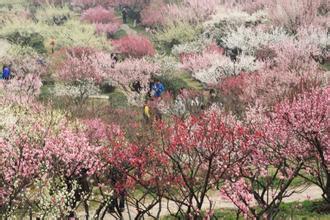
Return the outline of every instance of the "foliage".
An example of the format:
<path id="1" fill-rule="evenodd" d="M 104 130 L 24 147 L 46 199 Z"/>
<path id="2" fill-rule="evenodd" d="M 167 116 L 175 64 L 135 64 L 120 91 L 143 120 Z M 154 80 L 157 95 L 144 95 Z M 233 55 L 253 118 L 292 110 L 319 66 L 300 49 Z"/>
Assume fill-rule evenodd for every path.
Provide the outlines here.
<path id="1" fill-rule="evenodd" d="M 62 25 L 68 20 L 69 20 L 72 15 L 72 13 L 69 8 L 68 6 L 59 7 L 49 6 L 45 6 L 47 7 L 42 7 L 38 9 L 35 15 L 35 18 L 40 22 L 47 23 L 45 24 L 52 25 Z"/>
<path id="2" fill-rule="evenodd" d="M 126 107 L 128 106 L 128 102 L 127 97 L 123 93 L 115 91 L 115 92 L 110 93 L 109 95 L 109 99 L 110 105 L 114 108 L 122 107 Z"/>
<path id="3" fill-rule="evenodd" d="M 164 84 L 165 87 L 167 91 L 168 91 L 175 96 L 179 94 L 179 90 L 183 88 L 189 88 L 188 84 L 183 80 L 174 76 L 162 75 L 158 76 L 156 76 L 155 79 L 157 79 Z"/>
<path id="4" fill-rule="evenodd" d="M 180 44 L 176 45 L 173 46 L 172 51 L 171 51 L 173 55 L 178 56 L 186 54 L 198 53 L 203 51 L 205 49 L 211 44 L 212 44 L 212 40 L 203 36 L 194 41 Z"/>
<path id="5" fill-rule="evenodd" d="M 190 42 L 196 39 L 199 34 L 201 30 L 199 26 L 194 26 L 190 25 L 187 23 L 179 23 L 177 24 L 173 24 L 168 26 L 162 31 L 157 33 L 156 35 L 156 39 L 158 43 L 166 49 L 169 50 L 175 45 L 177 45 L 183 43 Z"/>
<path id="6" fill-rule="evenodd" d="M 44 44 L 44 38 L 38 33 L 19 32 L 17 31 L 18 32 L 13 32 L 5 36 L 8 41 L 12 43 L 17 44 L 24 47 L 24 46 L 33 48 L 35 50 L 39 53 L 45 53 L 46 51 Z"/>
<path id="7" fill-rule="evenodd" d="M 95 28 L 90 24 L 82 24 L 79 20 L 71 19 L 66 22 L 62 25 L 58 26 L 50 26 L 44 23 L 40 22 L 35 23 L 29 20 L 23 21 L 19 19 L 15 19 L 11 20 L 8 20 L 3 28 L 0 29 L 0 36 L 7 36 L 18 31 L 18 32 L 37 33 L 42 36 L 45 41 L 44 45 L 47 49 L 53 47 L 50 42 L 54 41 L 55 45 L 54 46 L 55 50 L 59 49 L 63 47 L 74 46 L 89 46 L 99 48 L 108 48 L 105 42 L 105 38 L 94 36 Z"/>
<path id="8" fill-rule="evenodd" d="M 118 30 L 110 36 L 112 37 L 110 38 L 115 39 L 119 39 L 127 35 L 126 31 L 122 29 L 120 29 Z"/>
<path id="9" fill-rule="evenodd" d="M 102 6 L 104 7 L 109 6 L 109 3 L 111 3 L 107 0 L 72 0 L 72 4 L 75 6 L 77 6 L 83 9 L 86 9 L 98 6 Z"/>

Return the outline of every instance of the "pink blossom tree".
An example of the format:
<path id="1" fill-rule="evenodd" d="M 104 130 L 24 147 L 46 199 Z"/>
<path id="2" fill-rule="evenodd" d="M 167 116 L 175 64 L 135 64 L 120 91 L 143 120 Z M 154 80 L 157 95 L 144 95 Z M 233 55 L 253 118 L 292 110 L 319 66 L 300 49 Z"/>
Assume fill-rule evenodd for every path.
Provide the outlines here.
<path id="1" fill-rule="evenodd" d="M 115 9 L 106 9 L 101 6 L 97 6 L 97 7 L 88 9 L 82 13 L 81 18 L 83 20 L 94 24 L 96 29 L 97 33 L 106 33 L 113 34 L 119 29 L 121 24 L 119 20 L 116 16 L 114 10 Z"/>
<path id="2" fill-rule="evenodd" d="M 283 42 L 269 45 L 269 47 L 272 51 L 271 60 L 266 61 L 267 65 L 262 69 L 261 69 L 255 74 L 246 77 L 246 86 L 240 97 L 244 102 L 252 104 L 257 100 L 265 105 L 270 106 L 286 98 L 291 98 L 300 93 L 319 87 L 325 80 L 325 73 L 320 70 L 318 63 L 316 63 L 311 54 L 318 54 L 320 50 L 316 46 L 303 41 L 287 40 Z"/>
<path id="3" fill-rule="evenodd" d="M 7 105 L 15 104 L 20 105 L 29 105 L 35 103 L 36 98 L 38 98 L 42 84 L 41 79 L 46 74 L 48 69 L 48 65 L 42 58 L 34 57 L 22 56 L 14 58 L 7 58 L 9 59 L 4 61 L 7 63 L 12 63 L 12 74 L 13 78 L 8 81 L 0 81 L 0 90 L 2 90 L 3 94 L 0 99 L 0 102 Z"/>
<path id="4" fill-rule="evenodd" d="M 307 148 L 310 153 L 306 158 L 313 158 L 305 164 L 305 169 L 306 173 L 311 174 L 314 178 L 307 177 L 303 172 L 299 175 L 319 186 L 323 192 L 323 197 L 328 203 L 330 198 L 329 157 L 329 118 L 328 116 L 329 112 L 329 108 L 328 108 L 330 92 L 329 87 L 326 88 L 313 90 L 312 92 L 305 93 L 299 96 L 291 102 L 287 101 L 279 104 L 275 109 L 276 118 L 275 118 L 274 123 L 281 128 L 291 132 L 295 139 L 299 140 L 305 144 L 299 147 L 299 149 L 303 149 Z M 301 152 L 300 155 L 306 155 Z"/>
<path id="5" fill-rule="evenodd" d="M 118 40 L 113 40 L 112 43 L 116 51 L 126 56 L 136 58 L 140 58 L 144 56 L 151 56 L 155 55 L 156 52 L 152 44 L 148 38 L 143 36 L 132 35 L 128 35 Z"/>
<path id="6" fill-rule="evenodd" d="M 140 100 L 146 93 L 148 91 L 149 81 L 152 75 L 156 75 L 160 74 L 160 65 L 150 62 L 143 58 L 141 59 L 136 59 L 128 58 L 121 62 L 115 64 L 114 68 L 109 69 L 109 73 L 108 73 L 107 77 L 111 80 L 124 91 L 128 98 L 130 98 L 130 102 L 140 103 L 143 100 Z M 139 94 L 135 94 L 131 89 L 131 84 L 135 81 L 139 81 L 141 85 L 142 89 Z M 133 100 L 135 96 L 138 100 Z"/>
<path id="7" fill-rule="evenodd" d="M 252 130 L 259 135 L 256 141 L 250 146 L 251 152 L 246 161 L 246 164 L 242 164 L 238 174 L 228 179 L 222 191 L 226 198 L 233 202 L 245 216 L 258 219 L 265 218 L 273 218 L 279 213 L 278 209 L 283 199 L 292 195 L 297 189 L 291 185 L 292 181 L 297 177 L 304 164 L 304 155 L 308 156 L 310 152 L 304 142 L 299 142 L 289 130 L 285 130 L 281 127 L 273 124 L 276 116 L 271 115 L 268 117 L 253 111 L 247 113 L 249 122 Z"/>
<path id="8" fill-rule="evenodd" d="M 296 33 L 297 29 L 302 26 L 308 26 L 312 24 L 325 24 L 327 18 L 319 14 L 319 9 L 325 4 L 325 0 L 318 0 L 314 1 L 302 0 L 295 1 L 285 0 L 277 0 L 275 1 L 267 1 L 266 6 L 268 10 L 269 17 L 274 24 L 282 26 L 286 28 L 291 32 Z"/>
<path id="9" fill-rule="evenodd" d="M 97 6 L 97 7 L 88 9 L 82 13 L 81 18 L 82 20 L 87 21 L 91 23 L 108 23 L 112 22 L 117 19 L 116 18 L 115 13 L 113 9 L 109 10 L 106 9 L 101 6 Z"/>
<path id="10" fill-rule="evenodd" d="M 146 26 L 153 27 L 161 26 L 165 24 L 165 20 L 163 12 L 164 11 L 166 6 L 164 2 L 161 0 L 155 0 L 157 1 L 153 1 L 141 11 L 141 24 Z"/>
<path id="11" fill-rule="evenodd" d="M 65 57 L 60 65 L 56 71 L 58 78 L 64 82 L 64 83 L 78 87 L 77 103 L 80 104 L 84 103 L 88 98 L 91 90 L 91 86 L 95 86 L 99 85 L 106 76 L 108 71 L 111 67 L 110 68 L 112 61 L 111 56 L 102 52 L 98 52 L 90 48 L 82 48 L 79 47 L 75 48 L 70 48 L 66 50 Z"/>
<path id="12" fill-rule="evenodd" d="M 250 128 L 259 134 L 258 142 L 252 143 L 251 153 L 248 160 L 246 160 L 247 164 L 242 164 L 238 177 L 226 182 L 223 192 L 245 215 L 256 218 L 274 218 L 278 212 L 278 207 L 283 199 L 290 196 L 297 191 L 291 184 L 296 177 L 302 176 L 322 187 L 324 199 L 327 199 L 327 154 L 328 150 L 327 148 L 329 139 L 326 131 L 326 127 L 328 123 L 326 115 L 327 114 L 326 101 L 329 96 L 328 89 L 321 90 L 317 89 L 311 93 L 306 93 L 298 97 L 292 101 L 288 100 L 282 102 L 275 106 L 273 111 L 270 112 L 260 107 L 251 109 L 247 114 L 247 120 Z M 312 180 L 304 175 L 306 174 L 306 167 L 311 173 L 315 174 L 320 182 Z M 259 210 L 255 208 L 255 201 L 258 205 Z M 317 167 L 316 163 L 325 164 Z"/>
<path id="13" fill-rule="evenodd" d="M 23 114 L 16 114 L 17 122 L 11 127 L 6 127 L 10 132 L 4 136 L 0 137 L 0 177 L 1 181 L 0 188 L 0 212 L 5 218 L 9 218 L 19 207 L 24 207 L 32 208 L 29 202 L 29 195 L 28 190 L 33 186 L 35 179 L 39 178 L 42 174 L 41 170 L 43 157 L 45 152 L 43 151 L 44 139 L 48 132 L 42 125 L 44 122 L 42 118 L 40 121 L 42 111 L 31 108 L 27 111 L 23 111 Z"/>

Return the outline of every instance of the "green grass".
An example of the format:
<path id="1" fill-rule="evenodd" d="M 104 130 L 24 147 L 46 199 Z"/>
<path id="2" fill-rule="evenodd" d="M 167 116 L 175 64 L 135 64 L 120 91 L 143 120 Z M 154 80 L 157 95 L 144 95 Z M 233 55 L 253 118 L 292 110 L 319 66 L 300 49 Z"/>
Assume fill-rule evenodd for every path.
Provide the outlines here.
<path id="1" fill-rule="evenodd" d="M 115 91 L 107 94 L 109 97 L 109 102 L 111 106 L 115 108 L 126 107 L 128 106 L 128 102 L 127 98 L 119 89 L 115 89 Z"/>
<path id="2" fill-rule="evenodd" d="M 190 74 L 186 72 L 183 72 L 177 75 L 178 77 L 179 78 L 186 82 L 189 87 L 200 91 L 204 90 L 204 88 L 202 84 L 203 83 L 201 83 L 193 78 Z"/>
<path id="3" fill-rule="evenodd" d="M 120 29 L 115 33 L 113 34 L 112 39 L 119 39 L 127 35 L 127 32 L 125 30 L 121 29 Z"/>
<path id="4" fill-rule="evenodd" d="M 330 71 L 330 62 L 328 62 L 322 65 L 322 66 L 326 71 Z"/>
<path id="5" fill-rule="evenodd" d="M 281 204 L 279 213 L 275 219 L 282 220 L 288 219 L 293 220 L 330 220 L 330 205 L 326 204 L 322 201 L 315 200 L 315 201 L 294 202 L 290 203 L 285 203 Z M 232 220 L 238 219 L 236 217 L 237 210 L 231 209 L 216 209 L 215 212 L 215 219 Z M 177 218 L 170 216 L 166 216 L 161 219 L 164 220 L 173 220 Z M 240 216 L 239 219 L 244 220 L 243 216 Z"/>

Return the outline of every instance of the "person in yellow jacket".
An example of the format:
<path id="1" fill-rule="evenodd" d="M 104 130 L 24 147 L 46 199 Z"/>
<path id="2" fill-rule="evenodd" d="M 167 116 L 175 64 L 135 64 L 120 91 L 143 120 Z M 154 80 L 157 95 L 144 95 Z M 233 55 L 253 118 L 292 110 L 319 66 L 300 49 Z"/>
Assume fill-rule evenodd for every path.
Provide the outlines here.
<path id="1" fill-rule="evenodd" d="M 150 109 L 150 108 L 146 102 L 144 105 L 143 112 L 143 116 L 146 123 L 149 123 L 151 118 Z"/>

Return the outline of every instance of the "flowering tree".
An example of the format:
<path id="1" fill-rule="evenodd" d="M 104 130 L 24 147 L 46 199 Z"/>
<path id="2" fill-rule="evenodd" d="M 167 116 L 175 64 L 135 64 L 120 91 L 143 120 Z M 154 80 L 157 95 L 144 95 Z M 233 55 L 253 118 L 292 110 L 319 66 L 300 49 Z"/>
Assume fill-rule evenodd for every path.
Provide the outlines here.
<path id="1" fill-rule="evenodd" d="M 126 56 L 137 58 L 140 58 L 144 56 L 151 56 L 155 55 L 155 50 L 152 44 L 148 38 L 143 36 L 139 36 L 129 35 L 118 40 L 114 40 L 113 39 L 112 44 L 115 48 L 115 50 L 122 54 Z"/>
<path id="2" fill-rule="evenodd" d="M 91 23 L 108 23 L 113 22 L 116 18 L 114 10 L 108 10 L 102 7 L 103 6 L 99 6 L 97 7 L 88 9 L 82 13 L 81 18 L 82 20 L 87 21 Z"/>
<path id="3" fill-rule="evenodd" d="M 0 176 L 1 180 L 0 189 L 0 212 L 2 216 L 8 218 L 19 209 L 27 211 L 32 215 L 32 207 L 35 203 L 34 194 L 31 190 L 34 186 L 36 180 L 40 178 L 44 173 L 42 168 L 44 167 L 43 159 L 45 155 L 44 149 L 45 137 L 48 135 L 53 123 L 57 122 L 61 116 L 39 105 L 35 104 L 24 109 L 23 105 L 15 111 L 11 111 L 15 119 L 15 123 L 7 125 L 4 129 L 8 131 L 1 135 L 0 148 Z"/>
<path id="4" fill-rule="evenodd" d="M 251 109 L 247 114 L 247 118 L 250 128 L 259 134 L 258 142 L 254 143 L 251 153 L 246 165 L 242 164 L 240 171 L 240 178 L 226 184 L 223 191 L 228 198 L 244 213 L 249 216 L 256 218 L 273 218 L 279 212 L 278 208 L 283 198 L 291 196 L 297 190 L 290 184 L 297 176 L 301 176 L 320 186 L 324 192 L 323 196 L 327 201 L 328 197 L 328 168 L 327 155 L 329 138 L 326 131 L 328 122 L 326 115 L 327 111 L 326 103 L 329 96 L 328 88 L 326 88 L 301 95 L 292 101 L 288 100 L 282 102 L 275 106 L 273 112 L 266 112 L 265 109 L 259 107 Z M 306 169 L 308 174 L 316 175 L 316 179 L 312 179 L 306 176 Z M 259 209 L 255 209 L 254 200 L 258 205 Z"/>
<path id="5" fill-rule="evenodd" d="M 42 58 L 34 57 L 21 56 L 14 58 L 9 58 L 4 62 L 14 64 L 12 67 L 12 74 L 13 78 L 8 81 L 0 81 L 0 89 L 3 94 L 1 98 L 0 102 L 7 105 L 12 104 L 24 105 L 34 103 L 35 99 L 39 96 L 42 83 L 40 78 L 46 74 L 48 67 L 47 63 L 44 62 Z"/>
<path id="6" fill-rule="evenodd" d="M 228 31 L 227 35 L 222 38 L 223 43 L 225 47 L 232 48 L 236 47 L 241 49 L 245 54 L 255 55 L 256 51 L 264 46 L 278 42 L 282 42 L 291 38 L 285 31 L 285 30 L 281 28 L 277 28 L 269 30 L 258 27 L 246 27 L 242 25 L 242 26 L 230 28 Z"/>
<path id="7" fill-rule="evenodd" d="M 312 53 L 318 53 L 319 49 L 311 44 L 306 44 L 302 41 L 291 40 L 269 45 L 272 52 L 273 59 L 269 61 L 266 61 L 267 65 L 257 73 L 246 78 L 246 86 L 243 93 L 241 94 L 241 98 L 244 102 L 252 104 L 257 100 L 267 106 L 271 106 L 287 97 L 293 97 L 297 94 L 319 87 L 325 80 L 325 73 L 320 70 L 318 65 L 311 56 Z"/>
<path id="8" fill-rule="evenodd" d="M 101 6 L 96 7 L 88 9 L 82 13 L 81 18 L 82 20 L 87 21 L 94 24 L 96 29 L 97 33 L 108 33 L 112 34 L 116 32 L 120 27 L 121 23 L 120 23 L 118 18 L 115 15 L 115 13 L 113 9 L 106 9 Z"/>
<path id="9" fill-rule="evenodd" d="M 215 13 L 219 2 L 218 0 L 203 0 L 199 1 L 195 0 L 185 0 L 178 4 L 168 4 L 166 9 L 163 11 L 166 23 L 188 22 L 189 23 L 195 24 L 204 21 L 210 17 L 211 15 Z"/>
<path id="10" fill-rule="evenodd" d="M 324 5 L 326 1 L 322 0 L 311 1 L 305 0 L 294 1 L 284 0 L 278 0 L 274 1 L 269 1 L 266 3 L 268 13 L 270 18 L 273 23 L 284 27 L 291 32 L 296 33 L 297 29 L 302 26 L 307 26 L 313 24 L 319 24 L 326 23 L 326 17 L 319 16 L 319 11 L 320 7 Z"/>
<path id="11" fill-rule="evenodd" d="M 210 51 L 212 52 L 205 52 L 201 54 L 187 56 L 186 58 L 183 58 L 182 67 L 190 71 L 194 77 L 202 82 L 209 84 L 216 84 L 224 78 L 228 76 L 237 75 L 242 72 L 253 72 L 257 70 L 262 67 L 263 63 L 256 61 L 254 57 L 245 55 L 238 56 L 236 61 L 234 61 L 228 57 L 221 54 L 217 52 L 217 53 Z"/>
<path id="12" fill-rule="evenodd" d="M 157 1 L 153 1 L 146 7 L 141 11 L 141 24 L 145 25 L 146 26 L 154 27 L 161 26 L 165 24 L 165 21 L 164 16 L 162 12 L 164 11 L 166 6 L 162 0 L 155 0 Z"/>
<path id="13" fill-rule="evenodd" d="M 162 125 L 157 136 L 162 142 L 155 141 L 139 149 L 141 154 L 146 156 L 147 160 L 140 160 L 131 155 L 130 157 L 140 168 L 143 172 L 136 176 L 130 175 L 146 189 L 166 199 L 174 202 L 177 206 L 176 210 L 169 210 L 172 216 L 177 216 L 196 217 L 201 215 L 204 202 L 208 200 L 207 192 L 217 186 L 220 186 L 223 179 L 232 175 L 239 170 L 239 167 L 249 153 L 246 147 L 247 142 L 253 141 L 253 137 L 243 128 L 230 116 L 213 112 L 189 117 L 185 120 L 178 119 L 174 119 L 173 124 L 166 126 Z M 210 207 L 206 207 L 208 211 L 212 211 L 212 201 L 210 201 Z"/>
<path id="14" fill-rule="evenodd" d="M 130 86 L 134 81 L 139 81 L 142 89 L 138 98 L 142 98 L 144 94 L 148 91 L 149 81 L 152 75 L 156 75 L 160 73 L 160 68 L 157 64 L 150 62 L 143 58 L 141 59 L 132 59 L 128 58 L 121 62 L 115 64 L 115 67 L 109 70 L 108 78 L 117 84 L 121 88 L 122 88 L 128 97 L 134 99 L 128 101 L 135 103 L 140 103 L 141 105 L 141 100 L 134 100 L 135 94 L 131 91 Z"/>
<path id="15" fill-rule="evenodd" d="M 86 216 L 88 217 L 89 213 L 89 208 L 87 201 L 92 192 L 87 179 L 101 169 L 101 163 L 99 159 L 100 146 L 90 144 L 88 139 L 83 131 L 76 130 L 68 128 L 68 125 L 64 124 L 59 126 L 59 130 L 45 139 L 45 160 L 48 168 L 47 173 L 49 179 L 55 182 L 59 179 L 61 179 L 67 190 L 66 190 L 69 195 L 71 190 L 71 198 L 64 204 L 66 207 L 66 213 L 62 213 L 67 215 L 77 208 L 79 202 L 83 202 L 85 209 Z"/>
<path id="16" fill-rule="evenodd" d="M 276 117 L 274 121 L 280 127 L 291 132 L 295 139 L 299 140 L 305 144 L 298 147 L 301 149 L 309 148 L 307 152 L 312 152 L 305 158 L 310 158 L 312 155 L 312 159 L 305 164 L 305 169 L 306 173 L 311 174 L 314 178 L 307 177 L 302 171 L 301 176 L 322 188 L 324 199 L 329 202 L 330 195 L 329 162 L 329 136 L 328 131 L 329 119 L 328 115 L 329 111 L 328 107 L 330 92 L 329 87 L 322 89 L 317 89 L 309 93 L 305 93 L 297 97 L 293 102 L 286 101 L 277 105 L 275 112 Z"/>
<path id="17" fill-rule="evenodd" d="M 76 101 L 81 104 L 85 102 L 89 96 L 90 89 L 90 85 L 96 85 L 100 83 L 106 77 L 108 69 L 110 68 L 112 61 L 110 56 L 104 53 L 95 51 L 95 50 L 88 48 L 78 48 L 70 48 L 66 50 L 65 59 L 56 72 L 58 77 L 67 84 L 72 85 L 78 87 L 79 94 L 77 97 Z"/>
<path id="18" fill-rule="evenodd" d="M 264 110 L 260 109 L 253 109 L 247 113 L 247 120 L 251 129 L 258 134 L 258 141 L 252 144 L 251 149 L 251 153 L 246 161 L 248 163 L 242 165 L 240 169 L 240 173 L 236 178 L 228 179 L 222 192 L 236 205 L 245 216 L 249 216 L 257 219 L 264 218 L 274 218 L 279 211 L 279 206 L 284 198 L 291 196 L 296 191 L 295 187 L 291 186 L 292 181 L 296 178 L 303 167 L 305 160 L 303 160 L 311 154 L 308 146 L 305 141 L 301 141 L 297 139 L 290 129 L 283 129 L 282 124 L 276 124 L 276 113 L 271 113 L 263 115 Z M 255 201 L 258 205 L 258 209 L 255 208 Z"/>
<path id="19" fill-rule="evenodd" d="M 31 131 L 25 132 L 21 130 L 12 130 L 11 138 L 7 137 L 0 140 L 0 153 L 1 157 L 0 162 L 0 176 L 1 180 L 0 195 L 0 199 L 1 213 L 7 218 L 12 215 L 12 212 L 20 206 L 23 205 L 26 200 L 25 195 L 27 189 L 39 175 L 40 160 L 43 155 L 42 147 L 43 141 L 32 135 L 33 127 Z"/>

